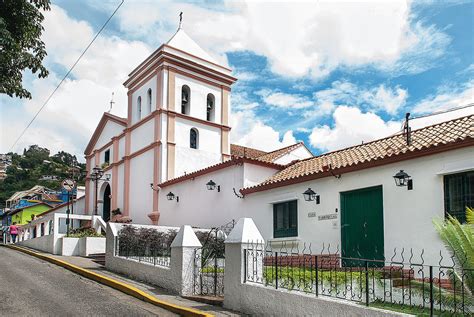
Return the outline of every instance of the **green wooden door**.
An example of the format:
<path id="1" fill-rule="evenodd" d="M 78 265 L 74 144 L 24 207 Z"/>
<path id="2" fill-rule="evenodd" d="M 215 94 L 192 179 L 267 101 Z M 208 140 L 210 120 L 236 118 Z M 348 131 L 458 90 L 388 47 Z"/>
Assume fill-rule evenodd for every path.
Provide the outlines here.
<path id="1" fill-rule="evenodd" d="M 345 258 L 353 258 L 382 260 L 384 253 L 384 234 L 383 211 L 383 199 L 382 186 L 378 186 L 341 193 L 341 228 L 342 256 Z M 361 266 L 364 264 L 360 261 L 346 260 L 342 263 L 347 266 Z M 382 266 L 384 263 L 369 262 L 369 266 Z"/>

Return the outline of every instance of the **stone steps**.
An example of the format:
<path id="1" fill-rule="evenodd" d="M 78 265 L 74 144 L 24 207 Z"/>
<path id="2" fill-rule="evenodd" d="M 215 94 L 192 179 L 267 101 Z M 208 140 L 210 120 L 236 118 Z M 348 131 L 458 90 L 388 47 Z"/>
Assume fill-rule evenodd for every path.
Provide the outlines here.
<path id="1" fill-rule="evenodd" d="M 92 259 L 92 261 L 103 266 L 105 266 L 105 253 L 97 253 L 95 254 L 91 254 L 87 257 L 91 259 Z"/>

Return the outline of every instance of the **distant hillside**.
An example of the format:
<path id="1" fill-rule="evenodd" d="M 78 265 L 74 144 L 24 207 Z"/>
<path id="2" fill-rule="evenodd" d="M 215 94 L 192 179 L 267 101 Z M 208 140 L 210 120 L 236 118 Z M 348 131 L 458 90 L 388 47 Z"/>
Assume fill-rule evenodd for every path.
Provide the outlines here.
<path id="1" fill-rule="evenodd" d="M 15 192 L 29 189 L 35 185 L 42 185 L 48 188 L 56 190 L 60 189 L 62 179 L 74 177 L 79 185 L 84 185 L 85 171 L 86 167 L 84 163 L 77 163 L 77 157 L 63 151 L 51 156 L 48 149 L 39 147 L 38 145 L 32 145 L 27 150 L 25 149 L 22 155 L 12 153 L 8 153 L 12 158 L 12 164 L 7 169 L 7 176 L 4 180 L 0 180 L 0 207 L 4 206 L 6 200 Z"/>

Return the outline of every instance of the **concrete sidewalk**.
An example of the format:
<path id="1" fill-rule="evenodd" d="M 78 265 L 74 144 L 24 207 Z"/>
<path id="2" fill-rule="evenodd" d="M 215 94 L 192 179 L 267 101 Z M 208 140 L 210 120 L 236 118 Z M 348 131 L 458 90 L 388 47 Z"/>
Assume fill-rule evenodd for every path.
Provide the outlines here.
<path id="1" fill-rule="evenodd" d="M 113 272 L 107 271 L 105 267 L 92 261 L 90 258 L 74 256 L 65 256 L 53 255 L 34 250 L 35 252 L 47 255 L 80 267 L 100 274 L 131 285 L 155 297 L 160 300 L 177 305 L 200 310 L 217 316 L 245 316 L 242 314 L 231 311 L 219 306 L 216 306 L 194 301 L 180 297 L 181 296 L 170 294 L 167 290 L 142 282 L 133 280 L 122 275 Z"/>

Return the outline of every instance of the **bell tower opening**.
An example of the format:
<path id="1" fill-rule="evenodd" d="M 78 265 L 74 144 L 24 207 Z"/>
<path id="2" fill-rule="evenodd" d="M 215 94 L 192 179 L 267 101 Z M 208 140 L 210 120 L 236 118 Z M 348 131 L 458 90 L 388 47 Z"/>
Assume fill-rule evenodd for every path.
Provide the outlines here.
<path id="1" fill-rule="evenodd" d="M 181 101 L 181 113 L 187 115 L 191 114 L 190 113 L 190 90 L 189 86 L 185 85 L 182 86 Z"/>

